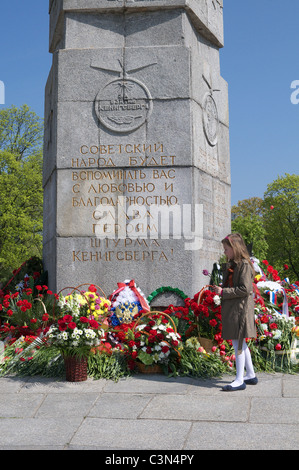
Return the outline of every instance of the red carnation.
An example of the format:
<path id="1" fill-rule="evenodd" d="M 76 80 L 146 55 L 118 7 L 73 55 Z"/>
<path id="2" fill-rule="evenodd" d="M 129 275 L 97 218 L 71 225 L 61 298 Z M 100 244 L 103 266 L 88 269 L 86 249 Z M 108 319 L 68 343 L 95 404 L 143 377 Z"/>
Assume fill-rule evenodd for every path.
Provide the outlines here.
<path id="1" fill-rule="evenodd" d="M 64 315 L 63 320 L 64 322 L 68 323 L 72 322 L 72 318 L 73 319 L 71 315 Z"/>
<path id="2" fill-rule="evenodd" d="M 93 320 L 89 320 L 89 323 L 92 328 L 99 328 L 99 325 L 97 321 Z"/>
<path id="3" fill-rule="evenodd" d="M 80 319 L 81 322 L 84 323 L 88 323 L 89 321 L 87 317 L 81 316 Z"/>
<path id="4" fill-rule="evenodd" d="M 69 328 L 71 329 L 75 329 L 77 325 L 76 324 L 75 322 L 70 322 L 68 325 Z"/>

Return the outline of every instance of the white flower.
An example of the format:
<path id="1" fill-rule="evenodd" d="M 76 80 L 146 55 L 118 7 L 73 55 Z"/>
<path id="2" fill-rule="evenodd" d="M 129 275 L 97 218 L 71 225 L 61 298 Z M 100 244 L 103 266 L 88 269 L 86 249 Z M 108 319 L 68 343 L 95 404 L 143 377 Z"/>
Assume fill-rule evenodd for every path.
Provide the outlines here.
<path id="1" fill-rule="evenodd" d="M 261 289 L 266 288 L 271 290 L 272 291 L 282 291 L 283 289 L 283 288 L 279 283 L 272 281 L 261 281 L 257 283 L 258 290 L 259 289 Z"/>
<path id="2" fill-rule="evenodd" d="M 139 330 L 145 329 L 144 328 L 148 325 L 144 324 L 140 324 L 142 325 L 138 325 L 137 328 Z"/>
<path id="3" fill-rule="evenodd" d="M 268 325 L 263 323 L 260 325 L 262 330 L 265 331 L 267 331 L 268 327 Z"/>
<path id="4" fill-rule="evenodd" d="M 214 297 L 214 302 L 216 306 L 219 306 L 221 304 L 221 300 L 220 296 L 216 295 Z"/>
<path id="5" fill-rule="evenodd" d="M 161 331 L 165 331 L 166 330 L 166 326 L 161 324 L 162 325 L 159 325 L 158 329 Z"/>
<path id="6" fill-rule="evenodd" d="M 158 362 L 160 358 L 159 359 L 159 355 L 160 354 L 156 353 L 152 356 L 154 361 L 157 362 Z"/>
<path id="7" fill-rule="evenodd" d="M 277 329 L 273 334 L 273 339 L 279 339 L 281 337 L 282 333 L 282 331 Z"/>

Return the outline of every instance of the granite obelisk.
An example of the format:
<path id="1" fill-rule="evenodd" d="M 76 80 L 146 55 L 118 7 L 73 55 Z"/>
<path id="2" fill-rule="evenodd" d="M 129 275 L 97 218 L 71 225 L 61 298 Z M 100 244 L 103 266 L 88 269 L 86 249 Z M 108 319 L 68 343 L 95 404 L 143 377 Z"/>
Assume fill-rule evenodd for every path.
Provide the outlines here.
<path id="1" fill-rule="evenodd" d="M 223 45 L 223 0 L 50 0 L 50 51 L 53 55 L 53 62 L 46 87 L 45 113 L 44 172 L 44 264 L 49 274 L 49 285 L 54 290 L 89 282 L 100 285 L 107 294 L 111 293 L 119 281 L 133 278 L 147 296 L 162 285 L 177 287 L 191 297 L 206 281 L 201 270 L 211 268 L 221 252 L 220 239 L 230 231 L 230 176 L 228 87 L 220 72 L 219 52 Z"/>

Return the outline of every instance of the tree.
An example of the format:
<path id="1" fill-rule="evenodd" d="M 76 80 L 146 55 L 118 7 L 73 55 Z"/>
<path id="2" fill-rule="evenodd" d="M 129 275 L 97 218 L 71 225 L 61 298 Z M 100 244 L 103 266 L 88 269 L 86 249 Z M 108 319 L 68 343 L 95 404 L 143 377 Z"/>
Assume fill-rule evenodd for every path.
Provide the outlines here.
<path id="1" fill-rule="evenodd" d="M 267 253 L 268 245 L 266 241 L 266 232 L 263 223 L 263 199 L 255 197 L 247 199 L 238 202 L 238 205 L 232 207 L 232 231 L 240 233 L 243 237 L 246 244 L 252 250 L 252 254 L 259 259 L 265 258 Z"/>
<path id="2" fill-rule="evenodd" d="M 18 108 L 14 106 L 0 110 L 0 150 L 4 150 L 14 155 L 17 160 L 20 160 L 28 156 L 39 152 L 42 146 L 43 126 L 43 121 L 26 105 L 21 106 L 23 107 Z"/>
<path id="3" fill-rule="evenodd" d="M 299 175 L 295 175 L 285 174 L 284 176 L 280 176 L 268 186 L 264 196 L 264 214 L 263 219 L 267 235 L 266 238 L 269 246 L 268 251 L 268 261 L 279 270 L 283 269 L 284 263 L 289 266 L 288 275 L 298 280 L 299 276 Z"/>
<path id="4" fill-rule="evenodd" d="M 266 239 L 266 231 L 263 225 L 263 219 L 256 214 L 253 214 L 242 217 L 241 215 L 232 221 L 232 231 L 235 232 L 240 233 L 244 239 L 245 242 L 254 256 L 261 260 L 267 257 L 267 253 L 268 245 Z"/>
<path id="5" fill-rule="evenodd" d="M 0 280 L 5 279 L 12 270 L 18 268 L 26 259 L 36 256 L 42 257 L 42 233 L 43 201 L 42 178 L 42 156 L 43 122 L 26 104 L 19 108 L 13 106 L 0 111 Z"/>
<path id="6" fill-rule="evenodd" d="M 24 160 L 18 160 L 11 153 L 2 151 L 0 154 L 0 279 L 6 278 L 8 272 L 19 267 L 25 260 L 35 255 L 41 257 L 42 253 L 42 207 L 43 201 L 42 178 L 42 157 L 41 153 L 29 156 Z"/>
<path id="7" fill-rule="evenodd" d="M 245 217 L 248 216 L 257 215 L 261 217 L 263 214 L 263 199 L 257 197 L 253 197 L 248 199 L 238 201 L 238 205 L 232 207 L 232 218 L 234 219 L 239 216 Z"/>

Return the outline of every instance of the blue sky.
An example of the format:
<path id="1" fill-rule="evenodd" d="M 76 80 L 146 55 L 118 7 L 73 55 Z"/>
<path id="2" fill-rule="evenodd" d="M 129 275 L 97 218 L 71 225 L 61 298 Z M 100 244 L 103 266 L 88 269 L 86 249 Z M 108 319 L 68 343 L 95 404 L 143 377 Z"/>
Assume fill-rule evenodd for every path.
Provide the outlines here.
<path id="1" fill-rule="evenodd" d="M 236 204 L 240 200 L 256 196 L 262 198 L 268 184 L 281 175 L 287 173 L 298 174 L 299 164 L 299 105 L 292 104 L 290 98 L 292 92 L 291 83 L 295 80 L 299 80 L 299 0 L 224 0 L 224 24 L 225 46 L 221 53 L 221 74 L 229 85 L 230 121 L 230 146 L 232 185 L 232 204 Z M 44 89 L 51 63 L 51 56 L 48 52 L 48 0 L 1 0 L 0 13 L 0 79 L 5 85 L 5 105 L 0 104 L 0 108 L 27 103 L 39 116 L 43 117 L 44 101 Z"/>

